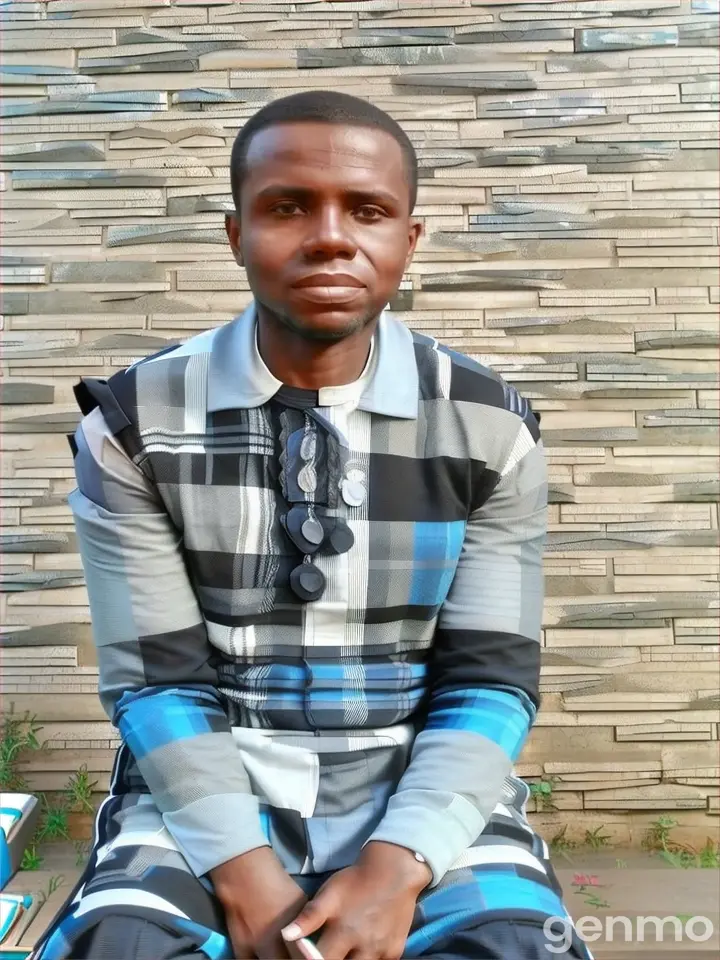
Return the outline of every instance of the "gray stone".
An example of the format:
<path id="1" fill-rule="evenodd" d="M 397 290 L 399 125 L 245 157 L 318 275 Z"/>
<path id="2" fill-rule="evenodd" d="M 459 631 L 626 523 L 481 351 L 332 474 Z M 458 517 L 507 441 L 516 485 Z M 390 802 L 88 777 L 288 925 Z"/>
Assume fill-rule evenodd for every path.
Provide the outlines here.
<path id="1" fill-rule="evenodd" d="M 120 93 L 108 93 L 88 94 L 74 99 L 50 98 L 30 103 L 4 103 L 0 105 L 0 116 L 8 117 L 95 113 L 122 112 L 132 111 L 151 112 L 163 111 L 167 109 L 167 93 L 152 91 L 129 91 Z"/>
<path id="2" fill-rule="evenodd" d="M 597 619 L 612 621 L 629 619 L 660 620 L 680 616 L 685 617 L 702 616 L 710 606 L 710 597 L 699 595 L 690 597 L 684 594 L 667 594 L 660 599 L 650 595 L 647 600 L 637 601 L 610 600 L 606 602 L 576 606 L 568 605 L 565 613 L 559 617 L 558 625 L 567 625 L 582 622 L 592 622 Z"/>
<path id="3" fill-rule="evenodd" d="M 679 25 L 679 46 L 699 47 L 707 46 L 717 50 L 720 27 L 717 17 L 713 16 L 696 23 L 687 23 Z"/>
<path id="4" fill-rule="evenodd" d="M 168 339 L 152 335 L 125 333 L 119 333 L 103 337 L 83 345 L 83 349 L 88 348 L 91 352 L 107 354 L 118 352 L 125 354 L 130 352 L 134 355 L 148 355 L 178 344 L 178 340 Z"/>
<path id="5" fill-rule="evenodd" d="M 101 74 L 171 72 L 193 72 L 199 69 L 199 60 L 185 53 L 181 57 L 173 53 L 152 55 L 149 51 L 148 55 L 140 55 L 110 58 L 82 59 L 80 63 L 81 69 L 88 74 L 96 75 Z"/>
<path id="6" fill-rule="evenodd" d="M 235 102 L 242 103 L 246 102 L 261 103 L 266 102 L 269 98 L 266 90 L 253 88 L 243 89 L 238 88 L 230 89 L 217 88 L 219 89 L 196 88 L 174 92 L 171 96 L 172 105 L 226 103 Z"/>
<path id="7" fill-rule="evenodd" d="M 173 197 L 168 199 L 167 206 L 168 216 L 188 216 L 198 213 L 213 212 L 230 213 L 234 212 L 235 207 L 232 195 L 228 195 L 220 197 Z"/>
<path id="8" fill-rule="evenodd" d="M 592 427 L 594 428 L 545 430 L 543 434 L 547 446 L 576 445 L 584 444 L 593 445 L 598 445 L 614 443 L 621 441 L 638 441 L 638 431 L 631 427 Z"/>
<path id="9" fill-rule="evenodd" d="M 76 570 L 62 571 L 55 570 L 51 571 L 30 571 L 19 573 L 0 573 L 0 588 L 5 592 L 18 592 L 65 588 L 69 587 L 82 586 L 84 582 L 83 572 Z"/>
<path id="10" fill-rule="evenodd" d="M 75 534 L 55 533 L 49 533 L 23 534 L 0 534 L 0 554 L 14 554 L 75 552 Z"/>
<path id="11" fill-rule="evenodd" d="M 92 188 L 112 186 L 123 187 L 135 187 L 162 186 L 166 183 L 168 175 L 164 173 L 156 174 L 126 170 L 89 170 L 70 169 L 66 170 L 29 170 L 13 171 L 12 184 L 14 190 L 58 189 L 65 188 Z"/>
<path id="12" fill-rule="evenodd" d="M 562 282 L 562 274 L 558 272 L 528 270 L 515 272 L 503 271 L 468 271 L 460 273 L 451 273 L 436 275 L 426 275 L 422 277 L 422 289 L 428 291 L 489 289 L 493 290 L 516 289 L 564 289 Z"/>
<path id="13" fill-rule="evenodd" d="M 652 546 L 701 547 L 716 546 L 717 539 L 714 531 L 696 530 L 685 532 L 674 531 L 630 531 L 620 534 L 606 534 L 602 532 L 569 532 L 551 531 L 548 535 L 547 550 L 560 552 L 594 550 L 643 550 Z"/>
<path id="14" fill-rule="evenodd" d="M 0 66 L 0 82 L 3 86 L 32 85 L 66 88 L 65 92 L 70 95 L 76 91 L 72 88 L 79 88 L 88 93 L 94 92 L 94 81 L 90 77 L 73 73 L 42 73 L 12 72 L 20 69 L 10 66 Z M 92 89 L 85 90 L 88 86 Z M 62 68 L 56 68 L 59 72 Z"/>
<path id="15" fill-rule="evenodd" d="M 15 162 L 59 162 L 63 163 L 72 162 L 99 162 L 105 159 L 104 151 L 93 143 L 79 140 L 69 141 L 62 141 L 57 140 L 48 142 L 34 142 L 15 144 L 2 144 L 1 158 Z"/>
<path id="16" fill-rule="evenodd" d="M 430 235 L 429 242 L 434 246 L 441 248 L 448 248 L 486 255 L 506 253 L 511 253 L 517 250 L 517 245 L 511 241 L 497 238 L 491 239 L 467 233 L 437 232 Z"/>
<path id="17" fill-rule="evenodd" d="M 720 342 L 720 334 L 716 331 L 702 330 L 698 331 L 686 330 L 678 331 L 638 331 L 635 336 L 637 351 L 660 349 L 717 346 Z"/>
<path id="18" fill-rule="evenodd" d="M 668 26 L 651 29 L 639 28 L 613 28 L 581 29 L 575 32 L 575 47 L 578 52 L 591 52 L 621 50 L 627 50 L 678 45 L 679 36 L 677 27 Z"/>
<path id="19" fill-rule="evenodd" d="M 432 65 L 482 63 L 486 58 L 486 54 L 468 47 L 418 45 L 405 47 L 339 49 L 321 50 L 303 48 L 297 51 L 297 64 L 299 68 L 337 68 L 353 66 Z M 392 80 L 400 80 L 399 76 Z"/>
<path id="20" fill-rule="evenodd" d="M 464 92 L 479 93 L 499 91 L 521 91 L 537 89 L 537 84 L 528 73 L 516 71 L 499 72 L 479 72 L 436 75 L 406 73 L 392 78 L 394 87 L 416 87 L 424 89 L 430 87 L 434 93 L 453 93 Z"/>
<path id="21" fill-rule="evenodd" d="M 413 34 L 411 28 L 403 29 L 403 34 L 387 35 L 380 35 L 379 31 L 375 31 L 371 34 L 355 34 L 343 35 L 342 42 L 343 48 L 351 49 L 356 48 L 394 48 L 423 45 L 428 46 L 436 44 L 441 45 L 451 42 L 451 30 L 447 28 L 447 35 L 421 33 Z M 438 31 L 444 28 L 434 28 Z M 423 28 L 417 28 L 418 32 Z"/>
<path id="22" fill-rule="evenodd" d="M 1 430 L 6 433 L 47 434 L 65 433 L 66 434 L 74 432 L 78 425 L 80 418 L 80 413 L 70 412 L 57 412 L 40 415 L 9 419 L 4 419 Z M 64 499 L 58 502 L 64 502 Z"/>
<path id="23" fill-rule="evenodd" d="M 420 148 L 416 150 L 419 170 L 426 170 L 445 169 L 455 167 L 471 167 L 477 165 L 475 153 L 471 151 L 467 151 Z"/>
<path id="24" fill-rule="evenodd" d="M 535 29 L 510 29 L 502 31 L 477 31 L 470 33 L 456 33 L 455 42 L 459 44 L 471 44 L 517 42 L 532 42 L 562 40 L 573 40 L 575 31 L 571 28 L 545 28 L 539 27 Z"/>
<path id="25" fill-rule="evenodd" d="M 224 246 L 227 244 L 227 235 L 223 229 L 197 229 L 190 226 L 161 225 L 110 226 L 107 230 L 107 247 L 114 247 L 159 243 L 187 243 L 220 244 Z"/>
<path id="26" fill-rule="evenodd" d="M 692 13 L 704 14 L 720 13 L 720 0 L 692 0 Z"/>
<path id="27" fill-rule="evenodd" d="M 40 64 L 18 65 L 12 65 L 2 64 L 2 74 L 13 74 L 25 77 L 29 75 L 36 76 L 58 76 L 62 75 L 71 78 L 77 77 L 77 73 L 75 69 L 71 67 L 48 66 Z"/>
<path id="28" fill-rule="evenodd" d="M 116 282 L 129 283 L 153 280 L 165 280 L 166 270 L 164 263 L 121 261 L 117 262 L 103 261 L 79 262 L 57 263 L 51 266 L 51 283 L 111 283 Z"/>
<path id="29" fill-rule="evenodd" d="M 89 623 L 60 623 L 24 628 L 18 628 L 6 633 L 0 634 L 0 646 L 8 648 L 46 646 L 53 646 L 67 644 L 81 646 L 91 649 L 92 645 L 91 627 Z"/>
<path id="30" fill-rule="evenodd" d="M 28 383 L 0 381 L 0 405 L 7 405 L 52 403 L 54 398 L 54 386 L 45 384 Z"/>
<path id="31" fill-rule="evenodd" d="M 655 429 L 661 427 L 683 427 L 687 428 L 704 427 L 712 427 L 717 425 L 720 418 L 720 411 L 707 408 L 698 409 L 694 408 L 683 409 L 679 408 L 667 410 L 648 411 L 643 414 L 642 422 L 644 427 Z"/>

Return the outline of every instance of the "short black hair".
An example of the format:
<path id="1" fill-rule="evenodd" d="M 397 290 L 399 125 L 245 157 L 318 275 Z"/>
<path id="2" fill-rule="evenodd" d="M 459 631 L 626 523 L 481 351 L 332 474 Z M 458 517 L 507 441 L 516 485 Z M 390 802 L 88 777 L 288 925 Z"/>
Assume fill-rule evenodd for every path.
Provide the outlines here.
<path id="1" fill-rule="evenodd" d="M 417 155 L 410 139 L 398 123 L 388 114 L 368 101 L 340 92 L 320 90 L 303 92 L 278 99 L 267 104 L 252 116 L 241 129 L 234 142 L 231 155 L 230 168 L 232 194 L 236 210 L 240 210 L 240 192 L 245 175 L 248 149 L 252 137 L 260 131 L 276 125 L 307 122 L 315 122 L 380 129 L 391 135 L 401 147 L 405 163 L 410 195 L 410 212 L 414 209 L 417 197 L 418 166 Z"/>

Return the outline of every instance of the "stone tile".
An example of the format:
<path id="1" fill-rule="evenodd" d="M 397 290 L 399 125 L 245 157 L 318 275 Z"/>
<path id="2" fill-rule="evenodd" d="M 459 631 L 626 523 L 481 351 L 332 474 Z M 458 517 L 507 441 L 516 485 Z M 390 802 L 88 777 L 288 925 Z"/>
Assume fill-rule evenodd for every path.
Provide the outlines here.
<path id="1" fill-rule="evenodd" d="M 78 140 L 64 141 L 59 140 L 48 142 L 44 141 L 2 145 L 1 156 L 6 160 L 12 163 L 23 162 L 62 163 L 77 162 L 102 162 L 105 158 L 105 153 L 99 141 L 82 141 Z"/>
<path id="2" fill-rule="evenodd" d="M 165 279 L 166 273 L 165 265 L 148 262 L 110 262 L 106 261 L 98 262 L 74 262 L 53 264 L 51 268 L 51 283 L 110 283 L 118 281 L 128 283 Z"/>
<path id="3" fill-rule="evenodd" d="M 72 412 L 58 412 L 35 416 L 23 417 L 10 419 L 6 418 L 1 426 L 2 432 L 9 434 L 59 433 L 66 434 L 74 432 L 80 420 L 80 414 Z"/>
<path id="4" fill-rule="evenodd" d="M 33 591 L 38 589 L 51 590 L 82 585 L 85 581 L 82 571 L 49 571 L 45 572 L 31 572 L 14 574 L 0 573 L 0 588 L 5 592 Z"/>
<path id="5" fill-rule="evenodd" d="M 52 403 L 54 398 L 55 388 L 49 384 L 17 382 L 10 382 L 6 380 L 0 383 L 0 404 L 5 405 L 35 404 Z"/>
<path id="6" fill-rule="evenodd" d="M 495 72 L 450 73 L 441 75 L 404 73 L 393 77 L 393 85 L 401 89 L 405 87 L 432 88 L 437 92 L 454 92 L 489 93 L 496 91 L 516 91 L 533 90 L 537 88 L 537 83 L 529 73 L 519 71 Z"/>
<path id="7" fill-rule="evenodd" d="M 594 29 L 579 29 L 575 35 L 575 48 L 580 53 L 616 50 L 629 50 L 654 47 L 677 46 L 679 38 L 677 27 L 659 27 L 655 29 L 610 28 Z"/>
<path id="8" fill-rule="evenodd" d="M 109 187 L 144 187 L 163 186 L 167 180 L 167 175 L 137 172 L 130 170 L 85 170 L 81 169 L 47 170 L 22 170 L 13 172 L 12 183 L 14 190 L 29 190 L 50 189 L 104 186 Z"/>
<path id="9" fill-rule="evenodd" d="M 107 242 L 107 247 L 116 247 L 155 243 L 187 243 L 220 244 L 226 247 L 227 237 L 224 229 L 218 228 L 202 229 L 189 226 L 156 226 L 139 225 L 131 227 L 119 226 L 108 227 Z"/>

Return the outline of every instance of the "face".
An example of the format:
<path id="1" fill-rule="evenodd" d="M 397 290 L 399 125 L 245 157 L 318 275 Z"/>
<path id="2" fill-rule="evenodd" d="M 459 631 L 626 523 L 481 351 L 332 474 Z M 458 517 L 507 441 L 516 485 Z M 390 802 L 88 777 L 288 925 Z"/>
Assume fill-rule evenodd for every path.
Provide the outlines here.
<path id="1" fill-rule="evenodd" d="M 273 126 L 256 134 L 250 142 L 239 213 L 226 219 L 227 231 L 236 260 L 244 267 L 257 304 L 304 338 L 332 341 L 347 337 L 373 322 L 396 292 L 416 246 L 422 227 L 410 217 L 408 181 L 401 148 L 391 135 L 377 129 L 318 123 L 301 123 Z"/>

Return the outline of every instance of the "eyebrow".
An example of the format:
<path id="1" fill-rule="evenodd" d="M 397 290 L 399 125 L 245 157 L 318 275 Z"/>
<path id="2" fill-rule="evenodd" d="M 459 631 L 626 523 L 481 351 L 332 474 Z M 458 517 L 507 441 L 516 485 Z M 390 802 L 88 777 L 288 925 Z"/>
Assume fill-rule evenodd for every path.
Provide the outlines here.
<path id="1" fill-rule="evenodd" d="M 270 200 L 281 197 L 287 197 L 307 203 L 317 196 L 318 191 L 296 185 L 278 183 L 269 185 L 257 193 L 256 200 Z M 393 207 L 397 207 L 401 201 L 394 195 L 382 190 L 353 190 L 344 191 L 345 196 L 354 203 L 378 203 Z"/>

